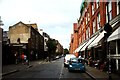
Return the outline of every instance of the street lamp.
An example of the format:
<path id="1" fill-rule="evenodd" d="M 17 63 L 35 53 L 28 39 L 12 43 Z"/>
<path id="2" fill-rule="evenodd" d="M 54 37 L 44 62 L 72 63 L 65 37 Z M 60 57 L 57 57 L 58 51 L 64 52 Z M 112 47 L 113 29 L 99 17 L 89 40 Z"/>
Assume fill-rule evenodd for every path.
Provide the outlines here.
<path id="1" fill-rule="evenodd" d="M 107 2 L 107 13 L 108 19 L 108 23 L 106 23 L 104 29 L 107 33 L 105 33 L 105 40 L 107 48 L 107 54 L 109 55 L 108 59 L 109 57 L 109 68 L 108 66 L 109 70 L 109 80 L 111 80 L 111 65 L 110 52 L 110 48 L 109 44 L 111 43 L 107 42 L 108 37 L 111 35 L 112 29 L 111 25 L 109 24 L 110 20 L 109 9 L 109 5 L 108 7 L 109 2 Z"/>
<path id="2" fill-rule="evenodd" d="M 111 24 L 110 26 L 109 23 L 105 24 L 104 30 L 108 33 L 105 33 L 105 40 L 107 48 L 107 55 L 110 55 L 108 56 L 109 60 L 109 65 L 108 69 L 109 71 L 108 70 L 109 74 L 109 80 L 111 80 L 111 64 L 110 53 L 111 55 L 110 50 L 110 42 L 107 42 L 107 40 L 110 35 L 112 31 L 112 29 Z"/>

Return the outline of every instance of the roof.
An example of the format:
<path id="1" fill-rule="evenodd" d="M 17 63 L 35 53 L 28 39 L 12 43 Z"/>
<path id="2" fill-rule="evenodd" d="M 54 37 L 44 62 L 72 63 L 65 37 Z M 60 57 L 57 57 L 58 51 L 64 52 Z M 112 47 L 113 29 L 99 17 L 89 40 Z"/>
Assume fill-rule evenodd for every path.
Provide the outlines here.
<path id="1" fill-rule="evenodd" d="M 11 28 L 19 24 L 22 24 L 28 27 L 29 27 L 29 26 L 25 24 L 21 21 L 17 23 L 12 26 L 8 27 Z"/>
<path id="2" fill-rule="evenodd" d="M 8 27 L 10 28 L 19 24 L 22 24 L 28 27 L 33 27 L 34 29 L 38 31 L 37 24 L 36 23 L 30 24 L 26 24 L 21 21 L 17 23 L 12 26 Z"/>
<path id="3" fill-rule="evenodd" d="M 38 31 L 38 28 L 36 23 L 32 23 L 34 24 L 26 24 L 27 26 L 31 26 L 36 30 Z"/>

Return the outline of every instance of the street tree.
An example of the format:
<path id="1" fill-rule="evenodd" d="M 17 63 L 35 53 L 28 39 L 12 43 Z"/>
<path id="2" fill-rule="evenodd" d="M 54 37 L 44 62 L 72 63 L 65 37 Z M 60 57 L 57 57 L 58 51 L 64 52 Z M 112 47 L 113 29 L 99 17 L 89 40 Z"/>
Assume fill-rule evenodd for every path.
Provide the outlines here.
<path id="1" fill-rule="evenodd" d="M 64 51 L 64 55 L 69 54 L 69 52 L 67 48 L 65 48 Z"/>
<path id="2" fill-rule="evenodd" d="M 56 47 L 57 49 L 57 44 L 55 39 L 50 39 L 47 41 L 48 53 L 49 58 L 51 55 L 55 55 Z"/>

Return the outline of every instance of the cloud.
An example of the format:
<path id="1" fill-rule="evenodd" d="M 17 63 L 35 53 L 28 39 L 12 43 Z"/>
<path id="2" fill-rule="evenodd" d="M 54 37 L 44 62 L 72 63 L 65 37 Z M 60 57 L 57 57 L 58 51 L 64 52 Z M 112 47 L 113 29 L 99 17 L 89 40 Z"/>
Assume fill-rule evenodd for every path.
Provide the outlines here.
<path id="1" fill-rule="evenodd" d="M 4 29 L 7 30 L 9 26 L 13 25 L 18 22 L 21 21 L 25 23 L 37 23 L 37 24 L 40 30 L 41 28 L 46 32 L 52 37 L 58 39 L 60 42 L 64 47 L 64 48 L 68 48 L 69 46 L 70 40 L 70 36 L 72 32 L 73 27 L 73 23 L 77 21 L 77 18 L 79 18 L 79 12 L 81 1 L 82 0 L 0 0 L 0 7 L 1 13 L 0 11 L 0 16 L 2 16 L 2 20 L 5 25 L 4 24 Z"/>

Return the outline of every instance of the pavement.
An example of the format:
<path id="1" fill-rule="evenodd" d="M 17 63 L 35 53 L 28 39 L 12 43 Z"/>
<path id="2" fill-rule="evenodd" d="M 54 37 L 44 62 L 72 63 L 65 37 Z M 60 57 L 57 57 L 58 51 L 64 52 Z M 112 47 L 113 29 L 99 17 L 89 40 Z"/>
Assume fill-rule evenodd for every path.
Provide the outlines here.
<path id="1" fill-rule="evenodd" d="M 98 79 L 107 80 L 119 80 L 120 78 L 120 76 L 116 74 L 112 73 L 111 73 L 110 77 L 111 76 L 109 79 L 109 73 L 108 73 L 104 71 L 102 71 L 94 67 L 89 67 L 91 66 L 86 65 L 86 72 L 89 76 L 95 80 L 100 80 Z"/>
<path id="2" fill-rule="evenodd" d="M 17 72 L 21 70 L 30 68 L 39 64 L 43 62 L 44 61 L 37 60 L 39 61 L 32 61 L 28 64 L 30 65 L 22 64 L 23 63 L 16 64 L 6 65 L 2 66 L 2 74 L 0 74 L 0 75 L 4 76 L 9 74 Z"/>
<path id="3" fill-rule="evenodd" d="M 44 62 L 45 61 L 34 61 L 30 62 L 30 63 L 29 67 L 28 65 L 21 64 L 20 62 L 20 64 L 16 64 L 15 66 L 15 64 L 3 66 L 2 69 L 2 76 L 3 76 L 17 72 L 23 69 L 31 68 L 31 67 L 35 66 Z M 109 77 L 108 73 L 103 71 L 101 71 L 93 67 L 91 67 L 87 65 L 86 66 L 86 72 L 89 76 L 95 80 L 99 79 L 106 80 L 110 80 Z M 111 74 L 111 76 L 112 80 L 119 80 L 120 78 L 120 76 L 119 76 L 115 74 Z"/>

